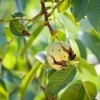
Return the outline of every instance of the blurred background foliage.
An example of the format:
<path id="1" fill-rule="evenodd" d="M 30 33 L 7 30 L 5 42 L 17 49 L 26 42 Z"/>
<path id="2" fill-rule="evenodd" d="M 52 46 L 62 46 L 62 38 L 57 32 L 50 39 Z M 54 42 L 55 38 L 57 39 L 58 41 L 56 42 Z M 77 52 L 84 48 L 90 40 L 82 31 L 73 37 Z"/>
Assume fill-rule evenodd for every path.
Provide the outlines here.
<path id="1" fill-rule="evenodd" d="M 48 79 L 48 78 L 56 71 L 51 68 L 49 70 L 44 68 L 50 66 L 47 64 L 45 65 L 39 62 L 35 57 L 36 54 L 40 51 L 47 51 L 48 44 L 52 41 L 53 37 L 51 36 L 49 31 L 47 27 L 44 27 L 42 31 L 38 34 L 39 33 L 35 33 L 37 34 L 36 38 L 34 35 L 33 38 L 34 38 L 31 45 L 29 45 L 28 50 L 23 54 L 22 50 L 25 46 L 28 39 L 28 37 L 23 38 L 25 37 L 14 36 L 11 32 L 9 28 L 9 22 L 5 22 L 4 25 L 4 32 L 6 36 L 6 43 L 7 41 L 6 49 L 6 53 L 4 59 L 2 63 L 0 61 L 0 100 L 20 100 L 20 93 L 25 94 L 24 99 L 25 100 L 45 100 L 46 96 L 45 90 Z M 79 67 L 82 68 L 82 76 L 83 80 L 88 80 L 92 82 L 96 85 L 98 92 L 98 96 L 96 97 L 100 99 L 100 92 L 99 94 L 100 88 L 100 38 L 100 34 L 97 33 L 90 24 L 87 18 L 81 20 L 80 23 L 76 23 L 71 20 L 72 15 L 71 17 L 66 13 L 61 14 L 60 12 L 59 14 L 57 8 L 51 17 L 49 18 L 51 26 L 56 30 L 58 31 L 58 37 L 63 41 L 68 41 L 69 37 L 73 43 L 72 43 L 74 50 L 77 56 L 75 60 L 79 61 Z M 24 14 L 26 19 L 30 19 L 37 15 L 41 10 L 40 1 L 41 0 L 0 0 L 0 20 L 4 19 L 5 20 L 10 20 L 12 19 L 11 14 L 17 12 L 21 9 Z M 39 24 L 43 24 L 44 22 L 44 18 L 42 17 L 37 21 L 33 21 L 33 23 L 28 24 L 27 28 L 29 33 L 32 34 Z M 46 2 L 46 7 L 51 7 L 52 3 L 48 2 Z M 21 1 L 23 10 L 16 3 L 20 1 Z M 98 76 L 93 75 L 94 73 L 93 67 L 95 68 L 98 75 Z M 73 83 L 76 81 L 78 76 L 76 75 L 75 79 L 74 79 Z M 25 79 L 24 78 L 28 73 L 29 77 Z M 42 59 L 39 54 L 39 60 L 41 60 Z M 70 13 L 69 9 L 66 11 Z M 92 71 L 93 70 L 93 74 L 90 74 Z M 30 71 L 29 73 L 30 69 L 32 69 L 31 72 Z M 26 86 L 23 88 L 24 84 Z M 22 57 L 19 56 L 21 55 Z"/>

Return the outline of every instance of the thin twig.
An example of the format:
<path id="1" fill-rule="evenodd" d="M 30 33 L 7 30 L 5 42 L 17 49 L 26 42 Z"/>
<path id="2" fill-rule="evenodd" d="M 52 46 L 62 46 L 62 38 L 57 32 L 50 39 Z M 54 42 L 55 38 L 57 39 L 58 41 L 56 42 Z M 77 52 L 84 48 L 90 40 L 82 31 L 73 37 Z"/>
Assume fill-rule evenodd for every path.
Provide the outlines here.
<path id="1" fill-rule="evenodd" d="M 63 2 L 61 1 L 59 1 L 53 8 L 51 12 L 50 12 L 48 16 L 50 17 L 54 12 L 57 7 Z"/>
<path id="2" fill-rule="evenodd" d="M 31 19 L 29 19 L 31 20 L 24 25 L 26 26 L 31 22 L 36 20 L 41 17 L 42 13 L 43 12 L 39 12 L 38 14 Z"/>
<path id="3" fill-rule="evenodd" d="M 52 36 L 55 35 L 55 32 L 51 26 L 48 19 L 48 11 L 47 13 L 46 8 L 44 2 L 44 1 L 41 0 L 41 9 L 45 19 L 46 24 L 44 25 L 48 26 L 50 32 Z"/>
<path id="4" fill-rule="evenodd" d="M 33 22 L 38 23 L 42 25 L 46 23 L 42 21 L 33 20 L 35 19 L 31 18 L 33 19 L 20 18 L 16 18 L 16 20 L 22 21 L 20 20 L 26 21 L 28 22 L 24 25 L 26 26 L 31 22 Z M 13 19 L 7 20 L 2 19 L 1 21 L 0 19 L 0 23 L 7 23 L 11 21 Z"/>

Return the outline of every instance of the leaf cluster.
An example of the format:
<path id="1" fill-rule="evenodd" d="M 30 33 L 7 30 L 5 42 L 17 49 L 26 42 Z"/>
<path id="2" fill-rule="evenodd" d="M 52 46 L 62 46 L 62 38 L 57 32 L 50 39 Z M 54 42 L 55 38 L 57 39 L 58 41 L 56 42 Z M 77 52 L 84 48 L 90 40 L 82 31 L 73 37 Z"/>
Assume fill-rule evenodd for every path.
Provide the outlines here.
<path id="1" fill-rule="evenodd" d="M 100 0 L 39 0 L 37 1 L 33 0 L 27 1 L 29 0 L 23 0 L 20 8 L 18 4 L 17 10 L 18 9 L 23 7 L 24 13 L 20 10 L 12 14 L 13 11 L 10 12 L 10 18 L 7 14 L 7 20 L 1 13 L 0 26 L 0 100 L 13 100 L 13 98 L 16 100 L 68 100 L 96 100 L 98 91 L 100 91 L 100 78 L 96 70 L 96 66 L 100 61 L 100 4 Z M 75 61 L 68 62 L 68 67 L 64 70 L 56 71 L 48 64 L 47 59 L 47 50 L 50 43 L 56 41 L 67 42 L 72 48 L 75 53 L 76 53 L 76 57 Z M 34 8 L 30 8 L 32 3 L 38 12 L 36 15 L 30 18 L 26 15 L 30 14 L 26 9 L 33 11 Z M 90 62 L 87 59 L 90 53 L 95 56 Z M 2 0 L 2 2 L 9 5 L 9 3 Z M 0 12 L 2 10 L 0 6 Z M 6 7 L 5 11 L 8 10 Z M 16 4 L 18 3 L 16 0 Z M 8 9 L 11 10 L 11 8 Z"/>

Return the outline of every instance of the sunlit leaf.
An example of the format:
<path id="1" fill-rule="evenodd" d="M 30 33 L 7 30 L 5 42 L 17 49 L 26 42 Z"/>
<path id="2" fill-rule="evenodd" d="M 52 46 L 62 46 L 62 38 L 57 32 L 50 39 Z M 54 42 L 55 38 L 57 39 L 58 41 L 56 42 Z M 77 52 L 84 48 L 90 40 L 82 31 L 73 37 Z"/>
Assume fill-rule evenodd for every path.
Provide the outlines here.
<path id="1" fill-rule="evenodd" d="M 1 80 L 0 81 L 0 100 L 8 100 L 8 92 L 5 88 Z"/>
<path id="2" fill-rule="evenodd" d="M 58 42 L 59 40 L 67 42 L 66 41 L 66 32 L 60 29 L 56 29 L 55 32 L 56 30 L 56 35 L 52 36 L 51 36 L 50 40 L 52 41 L 50 42 L 55 41 L 57 40 Z"/>
<path id="3" fill-rule="evenodd" d="M 63 41 L 66 41 L 66 33 L 62 30 L 58 29 L 54 30 L 56 31 L 56 36 Z"/>
<path id="4" fill-rule="evenodd" d="M 77 82 L 69 86 L 62 95 L 60 99 L 61 100 L 66 100 L 68 98 L 70 100 L 83 100 L 85 93 L 85 89 L 82 83 L 83 82 L 78 81 Z"/>
<path id="5" fill-rule="evenodd" d="M 83 82 L 79 81 L 77 81 L 77 82 L 69 86 L 62 95 L 60 99 L 61 100 L 65 100 L 67 98 L 70 100 L 97 100 L 95 98 L 97 94 L 97 90 L 95 85 L 92 83 L 88 81 Z"/>
<path id="6" fill-rule="evenodd" d="M 80 58 L 79 61 L 79 65 L 77 65 L 81 68 L 84 68 L 85 69 L 91 74 L 95 76 L 97 76 L 96 70 L 95 69 L 93 65 L 87 63 L 85 59 Z"/>
<path id="7" fill-rule="evenodd" d="M 16 59 L 16 58 L 12 52 L 7 52 L 7 54 L 5 56 L 3 63 L 4 67 L 10 70 L 14 68 L 15 67 Z"/>
<path id="8" fill-rule="evenodd" d="M 63 0 L 59 6 L 58 7 L 58 11 L 61 13 L 65 12 L 69 7 L 70 5 L 70 0 Z"/>
<path id="9" fill-rule="evenodd" d="M 72 14 L 67 13 L 69 12 L 65 12 L 63 13 L 65 17 L 66 17 L 71 21 L 77 26 L 81 25 L 80 24 L 79 22 L 76 22 Z"/>
<path id="10" fill-rule="evenodd" d="M 25 92 L 27 88 L 27 87 L 34 76 L 34 74 L 37 69 L 40 65 L 41 63 L 40 62 L 36 62 L 34 66 L 32 68 L 27 74 L 20 85 L 20 90 L 21 98 L 23 98 Z"/>
<path id="11" fill-rule="evenodd" d="M 86 14 L 86 10 L 88 2 L 88 0 L 71 0 L 71 9 L 70 7 L 71 13 L 72 13 L 74 17 L 77 22 L 81 20 L 83 17 L 84 19 L 84 17 Z"/>
<path id="12" fill-rule="evenodd" d="M 83 100 L 96 100 L 97 90 L 95 84 L 91 83 L 93 82 L 86 81 L 85 83 L 84 81 L 85 91 L 85 96 Z"/>
<path id="13" fill-rule="evenodd" d="M 76 73 L 76 69 L 75 66 L 70 66 L 64 70 L 61 70 L 56 72 L 50 77 L 49 82 L 47 86 L 47 94 L 48 96 L 52 96 L 57 95 L 58 92 L 66 86 L 68 85 L 68 83 L 72 81 Z"/>
<path id="14" fill-rule="evenodd" d="M 6 53 L 6 37 L 4 33 L 3 23 L 2 25 L 0 22 L 0 63 L 2 61 Z"/>
<path id="15" fill-rule="evenodd" d="M 80 41 L 94 53 L 100 62 L 100 38 L 99 40 L 98 36 L 88 33 L 86 33 L 80 32 L 79 37 Z"/>
<path id="16" fill-rule="evenodd" d="M 23 58 L 23 57 L 27 50 L 30 46 L 32 43 L 37 37 L 40 33 L 44 27 L 43 25 L 39 25 L 33 32 L 29 38 L 24 48 L 22 49 L 21 54 L 20 54 L 22 58 Z"/>
<path id="17" fill-rule="evenodd" d="M 19 20 L 15 19 L 14 19 L 10 21 L 10 30 L 12 33 L 13 34 L 17 36 L 29 36 L 29 34 L 26 30 L 24 26 Z"/>
<path id="18" fill-rule="evenodd" d="M 100 32 L 100 0 L 89 0 L 88 6 L 87 9 L 87 16 L 90 23 L 95 29 L 97 32 Z"/>

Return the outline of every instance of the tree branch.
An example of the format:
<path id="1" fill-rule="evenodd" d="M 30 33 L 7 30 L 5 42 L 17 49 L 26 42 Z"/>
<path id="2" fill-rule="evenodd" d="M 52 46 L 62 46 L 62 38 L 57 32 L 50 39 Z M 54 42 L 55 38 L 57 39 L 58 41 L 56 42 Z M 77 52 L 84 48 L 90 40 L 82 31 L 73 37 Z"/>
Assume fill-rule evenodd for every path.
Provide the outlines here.
<path id="1" fill-rule="evenodd" d="M 55 32 L 51 26 L 48 19 L 49 15 L 48 17 L 48 11 L 47 13 L 46 8 L 44 2 L 44 1 L 41 0 L 41 9 L 45 19 L 46 24 L 44 25 L 48 26 L 50 32 L 52 36 L 55 35 Z"/>

